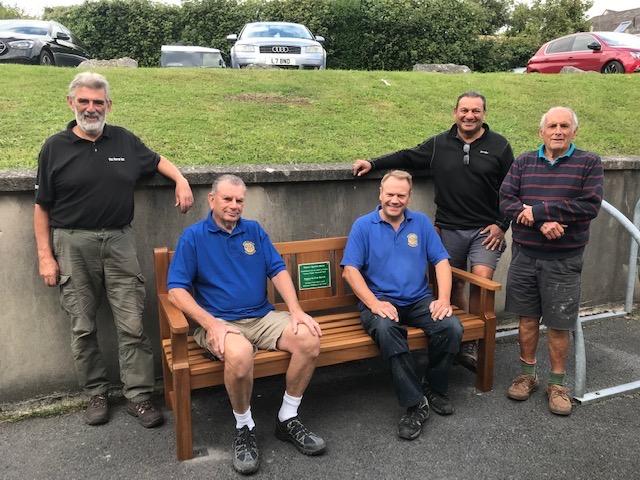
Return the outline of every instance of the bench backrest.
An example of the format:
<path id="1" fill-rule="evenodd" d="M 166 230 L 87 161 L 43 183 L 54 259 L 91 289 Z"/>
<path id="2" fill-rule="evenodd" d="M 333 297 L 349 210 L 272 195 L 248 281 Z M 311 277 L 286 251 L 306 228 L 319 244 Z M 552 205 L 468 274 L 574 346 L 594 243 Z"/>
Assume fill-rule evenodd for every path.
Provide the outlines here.
<path id="1" fill-rule="evenodd" d="M 344 309 L 354 309 L 357 299 L 343 279 L 340 264 L 346 242 L 346 237 L 334 237 L 330 238 L 273 243 L 275 247 L 283 257 L 288 271 L 292 278 L 301 307 L 308 313 L 331 311 L 340 311 Z M 156 290 L 158 294 L 166 294 L 168 269 L 174 252 L 165 247 L 154 249 L 154 259 Z M 279 310 L 286 310 L 286 306 L 269 280 L 267 287 L 269 301 Z M 161 325 L 161 332 L 168 331 Z"/>

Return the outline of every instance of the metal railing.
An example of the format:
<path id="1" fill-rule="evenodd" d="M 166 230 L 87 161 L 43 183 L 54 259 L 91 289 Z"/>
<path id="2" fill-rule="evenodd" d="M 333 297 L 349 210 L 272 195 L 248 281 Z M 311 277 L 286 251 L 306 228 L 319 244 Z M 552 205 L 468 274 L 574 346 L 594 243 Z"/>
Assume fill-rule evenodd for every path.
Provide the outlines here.
<path id="1" fill-rule="evenodd" d="M 635 204 L 633 223 L 613 206 L 603 199 L 601 208 L 614 217 L 632 237 L 631 241 L 626 291 L 624 310 L 584 316 L 577 318 L 574 335 L 575 349 L 575 375 L 574 398 L 583 404 L 633 390 L 640 389 L 640 380 L 627 383 L 590 392 L 586 392 L 586 354 L 582 324 L 588 321 L 624 316 L 632 312 L 637 271 L 638 247 L 640 243 L 640 200 Z"/>

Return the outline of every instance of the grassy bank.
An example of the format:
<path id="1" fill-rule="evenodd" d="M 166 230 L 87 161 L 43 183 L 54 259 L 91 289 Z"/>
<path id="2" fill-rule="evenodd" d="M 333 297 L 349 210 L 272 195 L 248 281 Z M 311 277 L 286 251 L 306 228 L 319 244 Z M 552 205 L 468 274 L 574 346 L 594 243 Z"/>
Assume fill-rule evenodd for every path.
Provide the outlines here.
<path id="1" fill-rule="evenodd" d="M 453 104 L 458 94 L 469 89 L 478 90 L 488 96 L 488 121 L 492 128 L 509 138 L 516 154 L 537 146 L 537 124 L 542 113 L 552 105 L 568 105 L 576 110 L 580 119 L 579 146 L 608 155 L 640 155 L 640 136 L 632 118 L 640 102 L 640 75 L 548 75 L 482 74 L 452 75 L 393 72 L 244 70 L 148 69 L 111 69 L 102 71 L 111 82 L 114 105 L 109 122 L 130 128 L 152 148 L 181 165 L 324 163 L 348 162 L 355 158 L 368 157 L 419 143 L 425 138 L 450 126 Z M 69 69 L 11 65 L 0 65 L 0 169 L 35 167 L 37 155 L 45 138 L 62 129 L 72 117 L 65 103 L 66 87 L 77 70 Z"/>

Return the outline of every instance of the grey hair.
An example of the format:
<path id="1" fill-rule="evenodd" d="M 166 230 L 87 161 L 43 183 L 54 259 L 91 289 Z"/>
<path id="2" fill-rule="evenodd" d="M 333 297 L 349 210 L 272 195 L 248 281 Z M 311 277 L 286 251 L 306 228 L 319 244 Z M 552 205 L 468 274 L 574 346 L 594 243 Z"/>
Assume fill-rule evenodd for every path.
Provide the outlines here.
<path id="1" fill-rule="evenodd" d="M 238 186 L 243 186 L 246 190 L 246 185 L 244 181 L 239 177 L 235 175 L 231 174 L 223 174 L 215 179 L 212 184 L 211 193 L 215 194 L 217 190 L 219 185 L 223 182 L 227 182 L 233 185 Z"/>
<path id="2" fill-rule="evenodd" d="M 75 91 L 79 88 L 86 87 L 95 90 L 105 90 L 106 101 L 110 101 L 110 90 L 108 81 L 103 75 L 93 72 L 83 72 L 76 75 L 69 85 L 68 92 L 68 96 L 71 98 L 75 98 Z"/>
<path id="3" fill-rule="evenodd" d="M 558 109 L 562 109 L 568 111 L 571 115 L 572 119 L 573 131 L 575 132 L 578 128 L 579 123 L 578 118 L 575 112 L 571 108 L 567 107 L 559 106 L 550 108 L 546 113 L 542 115 L 539 126 L 539 129 L 542 130 L 545 126 L 548 114 L 553 110 Z"/>

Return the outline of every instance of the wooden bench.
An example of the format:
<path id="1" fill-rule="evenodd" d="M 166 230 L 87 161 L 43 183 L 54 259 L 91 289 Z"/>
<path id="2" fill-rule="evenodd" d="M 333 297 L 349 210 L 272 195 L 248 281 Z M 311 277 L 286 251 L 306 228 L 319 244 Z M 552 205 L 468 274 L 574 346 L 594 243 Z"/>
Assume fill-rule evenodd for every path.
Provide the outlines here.
<path id="1" fill-rule="evenodd" d="M 356 307 L 357 299 L 343 280 L 340 264 L 347 237 L 332 238 L 275 243 L 276 247 L 283 257 L 294 282 L 302 308 L 316 319 L 322 327 L 321 350 L 316 366 L 324 366 L 379 356 L 378 349 L 360 325 L 359 315 Z M 166 285 L 168 268 L 173 252 L 166 248 L 157 248 L 154 252 L 156 282 L 162 350 L 165 402 L 174 411 L 178 460 L 193 458 L 192 443 L 191 390 L 224 384 L 222 362 L 212 361 L 190 336 L 190 324 L 183 314 L 169 302 Z M 463 341 L 479 339 L 479 354 L 475 388 L 486 392 L 492 389 L 495 340 L 494 294 L 502 287 L 499 283 L 487 280 L 458 269 L 453 269 L 454 276 L 470 283 L 469 313 L 456 308 L 455 312 L 464 326 Z M 261 351 L 255 355 L 254 374 L 256 378 L 285 373 L 289 362 L 289 353 Z M 428 342 L 420 329 L 408 328 L 408 340 L 411 349 L 425 348 Z M 270 281 L 268 287 L 270 301 L 280 310 L 286 309 Z M 299 264 L 307 272 L 311 269 L 312 275 L 302 278 L 308 288 L 299 289 Z M 330 287 L 318 286 L 324 284 L 330 275 Z"/>

